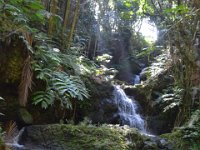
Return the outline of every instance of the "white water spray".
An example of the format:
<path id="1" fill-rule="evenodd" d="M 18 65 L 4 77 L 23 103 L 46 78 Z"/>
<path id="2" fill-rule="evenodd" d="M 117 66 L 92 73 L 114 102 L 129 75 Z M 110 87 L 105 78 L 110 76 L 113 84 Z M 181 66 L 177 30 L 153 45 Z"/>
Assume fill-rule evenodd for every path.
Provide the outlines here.
<path id="1" fill-rule="evenodd" d="M 129 125 L 131 127 L 135 127 L 144 132 L 145 132 L 145 123 L 141 116 L 136 112 L 138 107 L 134 99 L 130 99 L 120 87 L 121 86 L 115 86 L 114 89 L 113 93 L 115 102 L 118 106 L 118 113 L 120 117 L 121 123 L 123 125 Z"/>
<path id="2" fill-rule="evenodd" d="M 19 139 L 24 131 L 24 128 L 22 128 L 17 135 L 18 136 L 16 136 L 12 139 L 8 140 L 5 144 L 7 147 L 12 148 L 18 150 L 23 150 L 26 148 L 24 146 L 19 144 Z"/>

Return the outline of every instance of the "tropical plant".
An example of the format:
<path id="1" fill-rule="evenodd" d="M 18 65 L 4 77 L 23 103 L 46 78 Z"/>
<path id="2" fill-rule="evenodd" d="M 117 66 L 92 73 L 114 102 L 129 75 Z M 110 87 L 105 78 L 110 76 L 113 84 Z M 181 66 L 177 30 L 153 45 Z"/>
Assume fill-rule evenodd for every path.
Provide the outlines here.
<path id="1" fill-rule="evenodd" d="M 95 72 L 95 67 L 92 62 L 86 59 L 82 56 L 77 56 L 80 54 L 72 52 L 73 53 L 68 52 L 68 54 L 64 53 L 59 50 L 63 46 L 58 44 L 43 34 L 38 34 L 36 40 L 37 44 L 35 47 L 35 52 L 33 55 L 32 67 L 36 74 L 36 78 L 45 82 L 46 88 L 44 91 L 40 91 L 36 92 L 33 96 L 33 104 L 41 104 L 42 108 L 46 108 L 52 105 L 58 100 L 63 108 L 72 109 L 71 99 L 75 99 L 82 100 L 89 97 L 88 92 L 84 84 L 79 76 L 84 75 L 90 74 Z M 59 48 L 53 48 L 57 46 Z M 73 47 L 78 48 L 79 47 Z"/>
<path id="2" fill-rule="evenodd" d="M 181 100 L 181 105 L 179 105 L 179 113 L 176 119 L 175 126 L 179 126 L 183 124 L 190 116 L 192 99 L 191 92 L 191 87 L 196 83 L 192 83 L 192 76 L 195 72 L 199 68 L 197 60 L 197 56 L 199 56 L 197 53 L 199 45 L 198 41 L 199 37 L 197 33 L 199 33 L 199 19 L 200 14 L 199 9 L 200 5 L 200 1 L 196 0 L 190 1 L 180 1 L 182 0 L 174 1 L 170 0 L 162 1 L 155 0 L 149 1 L 143 0 L 141 9 L 142 14 L 148 17 L 158 25 L 159 29 L 163 29 L 166 31 L 163 36 L 165 36 L 165 40 L 162 42 L 168 43 L 169 48 L 172 59 L 173 68 L 173 72 L 176 84 L 184 90 L 183 98 Z"/>
<path id="3" fill-rule="evenodd" d="M 1 14 L 0 15 L 1 35 L 1 39 L 5 39 L 9 37 L 11 37 L 11 35 L 18 33 L 24 33 L 26 30 L 27 32 L 31 31 L 32 32 L 37 30 L 32 26 L 37 25 L 34 23 L 37 23 L 44 24 L 45 22 L 44 8 L 42 4 L 41 4 L 39 0 L 34 1 L 24 0 L 10 0 L 9 2 L 2 0 L 0 2 L 0 10 Z"/>
<path id="4" fill-rule="evenodd" d="M 181 100 L 183 96 L 184 89 L 182 89 L 179 87 L 171 87 L 171 86 L 167 88 L 162 91 L 164 93 L 157 93 L 158 97 L 159 96 L 155 102 L 155 104 L 157 104 L 161 107 L 159 108 L 163 108 L 163 112 L 166 112 L 172 109 L 179 107 L 180 103 L 181 105 Z"/>
<path id="5" fill-rule="evenodd" d="M 44 8 L 40 1 L 38 0 L 34 1 L 24 0 L 14 0 L 6 1 L 2 0 L 1 2 L 0 0 L 0 20 L 1 30 L 0 34 L 1 36 L 0 40 L 5 42 L 8 44 L 10 43 L 11 39 L 20 39 L 24 45 L 25 46 L 24 50 L 27 51 L 26 59 L 24 61 L 21 79 L 21 82 L 19 88 L 19 101 L 20 105 L 25 106 L 27 102 L 28 94 L 28 93 L 31 88 L 32 76 L 32 72 L 30 64 L 31 60 L 31 56 L 34 51 L 32 44 L 33 44 L 33 40 L 34 34 L 39 30 L 34 27 L 36 26 L 40 26 L 44 25 L 45 21 Z"/>
<path id="6" fill-rule="evenodd" d="M 82 56 L 79 51 L 80 47 L 73 44 L 73 48 L 69 48 L 72 42 L 76 24 L 78 18 L 80 7 L 80 1 L 77 2 L 73 16 L 73 20 L 71 23 L 67 22 L 71 16 L 70 12 L 70 1 L 68 1 L 66 8 L 66 13 L 64 17 L 64 22 L 63 26 L 59 26 L 63 19 L 59 14 L 57 7 L 58 3 L 55 1 L 47 2 L 51 7 L 49 11 L 45 9 L 40 0 L 33 1 L 27 0 L 9 0 L 11 1 L 0 0 L 0 23 L 1 27 L 0 32 L 1 36 L 0 40 L 7 41 L 15 34 L 24 44 L 27 51 L 27 55 L 23 66 L 20 86 L 19 87 L 19 95 L 20 105 L 24 106 L 27 104 L 28 94 L 31 91 L 33 74 L 39 80 L 43 80 L 46 85 L 43 91 L 36 91 L 33 95 L 33 104 L 41 104 L 42 108 L 46 108 L 54 104 L 55 100 L 60 100 L 60 105 L 65 108 L 72 108 L 71 100 L 74 99 L 82 100 L 89 97 L 88 92 L 79 75 L 86 75 L 92 73 L 94 70 L 95 66 Z M 69 28 L 71 32 L 68 32 Z M 74 1 L 72 1 L 73 5 Z"/>
<path id="7" fill-rule="evenodd" d="M 88 92 L 85 87 L 84 83 L 81 81 L 79 77 L 75 76 L 70 76 L 64 72 L 56 72 L 52 73 L 47 73 L 47 85 L 48 85 L 45 91 L 40 91 L 36 92 L 33 98 L 33 103 L 36 104 L 41 104 L 42 108 L 46 108 L 45 109 L 50 105 L 53 105 L 56 99 L 60 101 L 60 104 L 63 108 L 72 109 L 72 105 L 71 100 L 73 98 L 75 98 L 79 100 L 84 100 L 84 98 L 88 98 L 89 97 Z"/>

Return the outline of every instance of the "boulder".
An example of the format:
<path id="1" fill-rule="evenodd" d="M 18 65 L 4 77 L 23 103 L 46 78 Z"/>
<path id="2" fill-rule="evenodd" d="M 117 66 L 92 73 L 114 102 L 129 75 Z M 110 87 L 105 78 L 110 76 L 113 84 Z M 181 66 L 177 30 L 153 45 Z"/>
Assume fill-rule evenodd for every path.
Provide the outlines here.
<path id="1" fill-rule="evenodd" d="M 89 125 L 88 126 L 82 125 L 75 125 L 53 124 L 51 125 L 35 125 L 26 127 L 19 140 L 19 144 L 23 145 L 24 149 L 47 150 L 53 149 L 58 150 L 78 150 L 76 149 L 85 150 L 109 150 L 113 149 L 122 150 L 135 150 L 142 149 L 143 145 L 143 138 L 137 130 L 133 128 L 115 126 L 113 125 L 108 125 L 100 127 L 97 127 Z"/>

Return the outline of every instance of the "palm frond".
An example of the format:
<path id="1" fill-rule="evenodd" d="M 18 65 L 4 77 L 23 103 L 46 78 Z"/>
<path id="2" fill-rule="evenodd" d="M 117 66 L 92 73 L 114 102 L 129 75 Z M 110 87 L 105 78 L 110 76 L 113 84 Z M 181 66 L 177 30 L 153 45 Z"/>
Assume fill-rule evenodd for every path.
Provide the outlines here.
<path id="1" fill-rule="evenodd" d="M 31 90 L 32 78 L 33 73 L 32 75 L 31 63 L 30 60 L 31 62 L 31 58 L 32 57 L 28 56 L 24 63 L 23 69 L 22 72 L 21 81 L 19 87 L 19 102 L 21 106 L 26 106 L 27 102 L 27 101 L 29 90 Z"/>

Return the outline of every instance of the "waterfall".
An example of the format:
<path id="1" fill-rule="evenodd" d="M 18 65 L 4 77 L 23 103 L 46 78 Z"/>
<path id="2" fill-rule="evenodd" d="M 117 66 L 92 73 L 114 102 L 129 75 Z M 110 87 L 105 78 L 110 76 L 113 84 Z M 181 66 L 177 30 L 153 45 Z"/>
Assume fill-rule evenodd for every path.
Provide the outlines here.
<path id="1" fill-rule="evenodd" d="M 145 131 L 145 123 L 141 116 L 136 112 L 138 108 L 138 106 L 135 101 L 134 99 L 130 99 L 120 87 L 121 86 L 115 86 L 114 89 L 113 93 L 114 99 L 113 99 L 116 104 L 117 104 L 118 108 L 118 114 L 120 118 L 121 124 L 124 125 L 130 125 L 128 126 L 133 127 L 137 128 L 142 131 Z"/>
<path id="2" fill-rule="evenodd" d="M 139 75 L 135 75 L 133 79 L 133 84 L 140 84 L 140 76 Z"/>
<path id="3" fill-rule="evenodd" d="M 17 150 L 25 150 L 26 148 L 22 145 L 19 144 L 19 140 L 22 135 L 24 131 L 24 129 L 23 127 L 13 139 L 9 139 L 9 140 L 5 142 L 5 145 L 10 148 Z"/>

